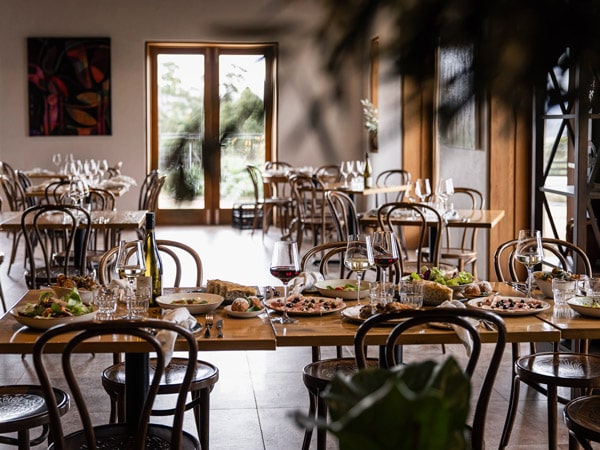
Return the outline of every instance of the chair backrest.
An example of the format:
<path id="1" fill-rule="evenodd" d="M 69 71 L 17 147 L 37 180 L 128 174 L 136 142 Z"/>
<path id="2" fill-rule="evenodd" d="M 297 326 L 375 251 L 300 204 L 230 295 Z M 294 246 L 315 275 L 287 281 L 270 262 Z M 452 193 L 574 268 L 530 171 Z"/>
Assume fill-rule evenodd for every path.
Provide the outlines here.
<path id="1" fill-rule="evenodd" d="M 315 172 L 314 176 L 320 181 L 325 184 L 339 182 L 341 179 L 341 171 L 339 165 L 325 165 L 319 167 Z"/>
<path id="2" fill-rule="evenodd" d="M 548 267 L 544 270 L 550 270 L 554 267 L 559 267 L 572 273 L 586 274 L 589 278 L 593 276 L 592 266 L 585 251 L 574 244 L 564 240 L 542 237 L 542 244 L 545 256 L 542 265 Z M 516 281 L 524 280 L 523 275 L 522 265 L 516 262 L 515 253 L 518 239 L 512 239 L 500 245 L 494 252 L 494 267 L 496 276 L 499 281 Z M 576 257 L 576 267 L 574 256 Z"/>
<path id="3" fill-rule="evenodd" d="M 119 320 L 71 323 L 48 330 L 39 337 L 34 345 L 33 356 L 34 366 L 42 388 L 50 417 L 50 430 L 56 450 L 64 450 L 66 447 L 61 419 L 46 366 L 48 360 L 44 358 L 48 342 L 54 338 L 73 333 L 62 352 L 62 364 L 64 376 L 76 405 L 88 449 L 96 449 L 96 439 L 89 410 L 96 411 L 89 407 L 84 394 L 88 376 L 86 372 L 82 373 L 72 367 L 72 356 L 84 341 L 99 336 L 121 335 L 132 336 L 149 344 L 148 350 L 156 353 L 157 362 L 141 412 L 139 422 L 131 425 L 132 435 L 135 439 L 132 448 L 140 449 L 145 448 L 146 437 L 152 409 L 160 384 L 160 380 L 165 371 L 165 356 L 155 332 L 163 330 L 176 333 L 181 346 L 178 350 L 185 348 L 188 360 L 196 362 L 198 355 L 196 339 L 192 333 L 173 322 L 149 319 L 142 321 Z M 196 369 L 194 364 L 188 364 L 177 393 L 171 435 L 171 449 L 181 448 L 182 429 L 187 395 Z M 114 443 L 105 443 L 99 443 L 99 448 L 115 448 Z"/>
<path id="4" fill-rule="evenodd" d="M 390 169 L 382 172 L 375 178 L 375 186 L 382 187 L 394 185 L 408 185 L 411 181 L 411 173 L 403 169 Z M 406 191 L 401 191 L 396 193 L 385 193 L 377 195 L 375 199 L 377 208 L 379 205 L 380 196 L 381 196 L 382 204 L 392 202 L 402 202 Z"/>
<path id="5" fill-rule="evenodd" d="M 97 188 L 89 188 L 89 195 L 87 201 L 90 205 L 92 211 L 110 211 L 115 210 L 116 202 L 116 198 L 114 194 L 110 191 L 105 189 Z"/>
<path id="6" fill-rule="evenodd" d="M 148 210 L 148 204 L 151 193 L 152 186 L 157 178 L 160 176 L 158 170 L 151 170 L 146 176 L 140 187 L 140 192 L 138 200 L 138 210 Z"/>
<path id="7" fill-rule="evenodd" d="M 31 277 L 30 288 L 35 290 L 42 283 L 52 284 L 58 271 L 70 276 L 75 275 L 82 275 L 86 274 L 87 252 L 91 230 L 91 218 L 89 212 L 83 208 L 72 205 L 38 205 L 26 209 L 21 216 L 21 225 L 26 245 L 26 252 L 29 269 L 27 276 Z M 39 268 L 35 256 L 35 248 L 39 248 L 42 254 L 42 264 Z M 58 247 L 61 251 L 61 258 L 56 258 L 55 252 Z M 51 227 L 48 222 L 52 223 Z"/>
<path id="8" fill-rule="evenodd" d="M 254 197 L 255 203 L 261 203 L 264 199 L 264 182 L 261 170 L 257 166 L 251 165 L 247 165 L 246 168 L 252 183 L 253 187 Z"/>
<path id="9" fill-rule="evenodd" d="M 324 222 L 326 209 L 325 204 L 325 190 L 323 184 L 309 175 L 301 174 L 297 174 L 290 177 L 290 181 L 292 196 L 296 204 L 298 218 L 302 221 L 319 220 Z"/>
<path id="10" fill-rule="evenodd" d="M 192 273 L 193 267 L 195 267 L 195 276 L 194 285 L 188 287 L 198 287 L 202 285 L 203 277 L 203 265 L 200 257 L 194 249 L 187 245 L 177 241 L 157 239 L 156 241 L 163 266 L 163 286 L 174 287 L 180 287 L 181 282 L 183 275 Z M 118 245 L 107 251 L 100 260 L 98 268 L 98 276 L 100 284 L 105 285 L 109 283 L 116 275 L 114 268 L 118 250 Z"/>
<path id="11" fill-rule="evenodd" d="M 32 182 L 30 177 L 22 171 L 18 170 L 15 172 L 15 176 L 20 186 L 22 191 L 22 195 L 24 196 L 26 207 L 33 206 L 36 204 L 35 198 L 31 196 L 27 196 L 27 189 L 32 186 Z"/>
<path id="12" fill-rule="evenodd" d="M 16 178 L 4 174 L 0 174 L 0 182 L 5 199 L 10 211 L 22 211 L 27 208 L 28 204 L 27 197 L 23 188 Z"/>
<path id="13" fill-rule="evenodd" d="M 383 356 L 380 360 L 380 366 L 390 368 L 402 363 L 395 358 L 399 353 L 396 348 L 404 333 L 417 332 L 426 324 L 435 323 L 449 324 L 455 327 L 459 327 L 470 336 L 472 343 L 464 368 L 465 373 L 471 380 L 477 369 L 477 383 L 472 383 L 472 397 L 475 401 L 475 409 L 472 415 L 471 448 L 476 449 L 484 449 L 485 420 L 496 376 L 501 363 L 506 343 L 506 328 L 503 319 L 492 312 L 463 308 L 433 308 L 428 310 L 405 310 L 398 312 L 374 315 L 363 322 L 358 328 L 354 341 L 357 366 L 361 369 L 367 365 L 365 352 L 369 331 L 391 320 L 403 319 L 390 330 L 385 346 L 381 350 Z M 480 361 L 482 342 L 482 336 L 477 328 L 480 321 L 485 321 L 494 327 L 495 331 L 485 332 L 486 338 L 485 343 L 493 343 L 494 347 L 489 360 Z M 473 389 L 479 385 L 479 392 Z"/>
<path id="14" fill-rule="evenodd" d="M 286 162 L 280 161 L 267 161 L 266 163 L 265 161 L 264 169 L 267 170 L 291 169 L 292 165 Z"/>
<path id="15" fill-rule="evenodd" d="M 166 181 L 166 176 L 162 175 L 155 178 L 150 187 L 148 191 L 147 200 L 145 209 L 152 212 L 156 212 L 158 208 L 158 201 L 160 193 Z"/>
<path id="16" fill-rule="evenodd" d="M 59 180 L 53 181 L 47 184 L 44 191 L 44 202 L 47 204 L 69 204 L 72 202 L 68 197 L 68 189 L 70 181 L 66 179 Z"/>
<path id="17" fill-rule="evenodd" d="M 330 211 L 336 225 L 338 241 L 346 241 L 351 234 L 357 234 L 361 232 L 360 224 L 354 201 L 348 194 L 337 191 L 327 191 L 325 195 Z"/>
<path id="18" fill-rule="evenodd" d="M 402 260 L 406 259 L 407 254 L 411 251 L 416 252 L 416 271 L 419 272 L 422 264 L 437 266 L 439 267 L 440 261 L 440 253 L 441 241 L 444 231 L 444 222 L 438 211 L 434 208 L 426 204 L 420 203 L 392 202 L 379 207 L 377 214 L 379 227 L 384 230 L 390 230 L 395 232 L 396 236 L 408 236 L 406 227 L 417 228 L 417 238 L 416 245 L 413 249 L 409 249 L 404 246 L 401 239 L 397 240 L 401 255 L 399 259 L 401 262 L 402 271 L 404 271 Z M 430 261 L 423 261 L 419 250 L 427 246 L 430 248 Z M 394 220 L 396 213 L 400 215 L 399 220 L 410 222 L 403 225 Z M 429 230 L 432 226 L 435 230 L 433 242 L 428 242 L 432 239 Z M 408 216 L 412 219 L 407 220 Z"/>

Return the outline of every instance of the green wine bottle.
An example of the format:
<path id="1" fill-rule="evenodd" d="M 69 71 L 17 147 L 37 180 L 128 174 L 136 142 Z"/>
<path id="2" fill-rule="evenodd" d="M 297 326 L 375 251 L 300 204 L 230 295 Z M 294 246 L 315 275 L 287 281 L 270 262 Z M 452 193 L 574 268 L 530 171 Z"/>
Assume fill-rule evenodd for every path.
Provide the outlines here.
<path id="1" fill-rule="evenodd" d="M 152 278 L 152 294 L 150 302 L 150 307 L 157 306 L 156 299 L 157 297 L 162 295 L 162 276 L 163 272 L 162 263 L 156 242 L 155 235 L 155 214 L 149 211 L 146 215 L 146 233 L 144 242 L 145 262 L 146 266 L 145 275 Z"/>

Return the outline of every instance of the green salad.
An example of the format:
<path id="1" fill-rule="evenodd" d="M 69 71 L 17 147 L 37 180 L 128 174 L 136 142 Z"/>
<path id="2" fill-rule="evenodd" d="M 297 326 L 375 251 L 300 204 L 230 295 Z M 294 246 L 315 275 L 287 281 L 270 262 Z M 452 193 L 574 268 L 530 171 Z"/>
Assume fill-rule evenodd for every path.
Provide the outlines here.
<path id="1" fill-rule="evenodd" d="M 68 294 L 59 299 L 53 291 L 45 291 L 41 293 L 37 304 L 29 303 L 19 312 L 19 315 L 28 317 L 39 318 L 55 318 L 84 315 L 93 312 L 93 306 L 83 303 L 76 288 L 75 288 Z"/>
<path id="2" fill-rule="evenodd" d="M 442 269 L 435 267 L 428 268 L 430 267 L 423 266 L 419 273 L 413 272 L 410 276 L 410 280 L 415 280 L 422 279 L 436 282 L 443 285 L 452 286 L 458 286 L 472 283 L 474 279 L 473 275 L 466 271 L 453 272 L 452 274 L 448 274 Z"/>

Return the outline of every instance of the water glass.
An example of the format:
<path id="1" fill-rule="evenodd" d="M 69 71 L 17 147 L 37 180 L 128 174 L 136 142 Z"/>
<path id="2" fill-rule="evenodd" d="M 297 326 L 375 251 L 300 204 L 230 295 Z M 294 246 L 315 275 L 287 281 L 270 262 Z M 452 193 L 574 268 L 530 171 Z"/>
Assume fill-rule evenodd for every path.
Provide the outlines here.
<path id="1" fill-rule="evenodd" d="M 402 283 L 400 290 L 400 297 L 401 303 L 407 304 L 414 308 L 421 308 L 423 304 L 423 283 Z"/>
<path id="2" fill-rule="evenodd" d="M 97 291 L 93 303 L 98 307 L 97 316 L 100 319 L 105 318 L 109 318 L 113 314 L 114 314 L 117 308 L 118 294 L 111 289 L 106 288 L 102 288 Z"/>
<path id="3" fill-rule="evenodd" d="M 591 277 L 586 280 L 585 285 L 585 294 L 590 297 L 592 297 L 596 299 L 600 298 L 600 278 L 596 277 Z"/>
<path id="4" fill-rule="evenodd" d="M 127 306 L 130 319 L 139 319 L 147 317 L 148 315 L 149 304 L 151 295 L 151 290 L 147 288 L 138 288 L 132 296 L 128 297 L 127 302 Z"/>
<path id="5" fill-rule="evenodd" d="M 577 283 L 574 279 L 573 281 L 556 278 L 552 278 L 552 287 L 554 298 L 555 305 L 562 305 L 566 304 L 567 300 L 571 298 L 576 296 L 577 290 Z"/>

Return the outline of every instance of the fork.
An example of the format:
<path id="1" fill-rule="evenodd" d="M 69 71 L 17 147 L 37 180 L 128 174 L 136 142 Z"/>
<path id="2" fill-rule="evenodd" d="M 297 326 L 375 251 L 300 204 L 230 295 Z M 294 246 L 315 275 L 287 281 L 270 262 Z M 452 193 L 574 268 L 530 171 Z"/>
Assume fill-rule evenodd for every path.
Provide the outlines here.
<path id="1" fill-rule="evenodd" d="M 206 314 L 205 318 L 205 322 L 206 330 L 204 336 L 206 338 L 210 338 L 210 332 L 213 322 L 213 315 L 211 314 Z"/>

